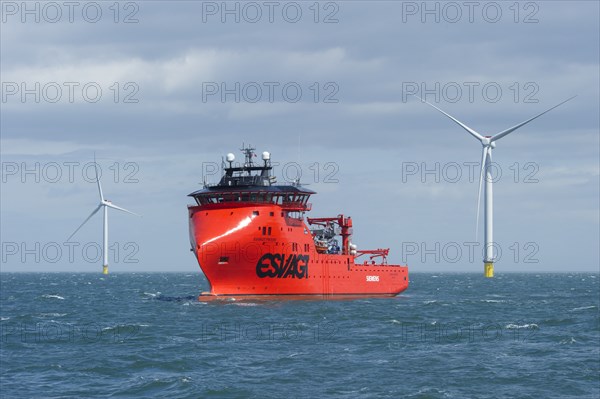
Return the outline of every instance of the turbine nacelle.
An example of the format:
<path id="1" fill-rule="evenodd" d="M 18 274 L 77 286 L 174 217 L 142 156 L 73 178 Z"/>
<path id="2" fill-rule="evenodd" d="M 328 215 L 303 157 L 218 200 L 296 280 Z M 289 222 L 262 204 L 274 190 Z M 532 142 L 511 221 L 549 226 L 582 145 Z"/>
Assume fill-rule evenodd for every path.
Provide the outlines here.
<path id="1" fill-rule="evenodd" d="M 493 138 L 490 136 L 485 136 L 481 141 L 482 146 L 485 148 L 492 148 L 490 149 L 496 148 L 496 142 L 491 140 Z"/>

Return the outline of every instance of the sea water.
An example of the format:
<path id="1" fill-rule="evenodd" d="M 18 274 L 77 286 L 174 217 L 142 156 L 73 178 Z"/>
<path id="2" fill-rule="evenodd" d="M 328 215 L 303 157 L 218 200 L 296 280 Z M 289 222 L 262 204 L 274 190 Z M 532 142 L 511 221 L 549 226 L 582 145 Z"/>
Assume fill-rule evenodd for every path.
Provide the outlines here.
<path id="1" fill-rule="evenodd" d="M 318 398 L 600 398 L 600 358 L 599 275 L 595 273 L 539 274 L 500 274 L 489 280 L 478 274 L 412 274 L 409 289 L 397 297 L 344 300 L 287 300 L 283 299 L 198 301 L 197 294 L 209 288 L 201 274 L 114 273 L 107 276 L 89 273 L 1 274 L 1 302 L 0 397 L 9 398 L 167 397 L 172 398 L 278 398 L 285 397 Z"/>

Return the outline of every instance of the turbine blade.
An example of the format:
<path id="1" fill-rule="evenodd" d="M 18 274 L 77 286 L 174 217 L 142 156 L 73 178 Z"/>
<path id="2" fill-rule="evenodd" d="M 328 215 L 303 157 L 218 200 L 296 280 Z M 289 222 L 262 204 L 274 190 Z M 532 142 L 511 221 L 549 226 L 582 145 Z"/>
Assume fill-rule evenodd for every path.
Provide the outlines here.
<path id="1" fill-rule="evenodd" d="M 98 205 L 98 206 L 83 222 L 71 235 L 67 240 L 67 243 L 85 224 L 90 218 L 98 212 L 102 206 L 103 205 Z"/>
<path id="2" fill-rule="evenodd" d="M 481 141 L 483 140 L 483 136 L 455 118 L 447 113 L 436 106 L 419 97 L 415 95 L 418 98 L 423 102 L 424 102 L 437 110 L 452 120 L 464 129 L 470 134 L 477 139 Z"/>
<path id="3" fill-rule="evenodd" d="M 475 240 L 477 243 L 478 237 L 478 231 L 479 223 L 480 209 L 481 195 L 482 183 L 485 169 L 485 165 L 487 153 L 487 147 L 483 147 L 481 164 L 479 182 L 478 195 L 477 210 L 476 225 Z"/>
<path id="4" fill-rule="evenodd" d="M 126 212 L 137 216 L 142 216 L 140 215 L 135 213 L 118 206 L 114 205 L 111 203 L 106 203 L 106 207 L 107 206 L 111 208 Z"/>
<path id="5" fill-rule="evenodd" d="M 98 188 L 101 202 L 102 201 L 104 201 L 103 193 L 101 187 L 100 179 L 99 179 L 97 167 L 95 151 L 94 153 L 94 160 L 95 174 Z"/>
<path id="6" fill-rule="evenodd" d="M 535 116 L 529 119 L 499 133 L 498 133 L 491 138 L 491 142 L 493 142 L 507 135 L 521 127 L 526 124 L 532 121 L 550 111 L 554 109 L 576 97 L 577 96 L 573 96 L 562 102 L 554 106 Z"/>

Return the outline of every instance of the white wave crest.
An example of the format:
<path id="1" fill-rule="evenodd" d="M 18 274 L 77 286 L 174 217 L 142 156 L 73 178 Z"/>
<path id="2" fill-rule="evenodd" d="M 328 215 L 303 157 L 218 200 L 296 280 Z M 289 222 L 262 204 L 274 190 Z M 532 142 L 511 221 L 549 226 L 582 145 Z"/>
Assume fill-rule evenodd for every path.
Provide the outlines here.
<path id="1" fill-rule="evenodd" d="M 513 324 L 512 323 L 505 326 L 506 329 L 513 329 L 532 328 L 539 328 L 537 324 L 534 323 L 521 325 Z"/>
<path id="2" fill-rule="evenodd" d="M 55 299 L 64 300 L 65 298 L 61 296 L 52 294 L 45 294 L 41 296 L 44 298 L 51 299 Z"/>
<path id="3" fill-rule="evenodd" d="M 594 305 L 590 306 L 578 307 L 571 310 L 572 311 L 577 311 L 591 309 L 595 309 L 596 307 L 597 306 Z"/>

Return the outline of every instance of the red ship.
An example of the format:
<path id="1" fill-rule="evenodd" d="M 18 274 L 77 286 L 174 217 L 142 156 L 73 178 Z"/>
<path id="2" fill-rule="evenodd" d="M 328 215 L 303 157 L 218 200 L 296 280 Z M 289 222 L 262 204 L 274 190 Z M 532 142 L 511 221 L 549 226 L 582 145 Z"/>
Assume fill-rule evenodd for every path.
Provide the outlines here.
<path id="1" fill-rule="evenodd" d="M 210 285 L 210 291 L 200 295 L 228 296 L 287 295 L 394 296 L 405 290 L 409 283 L 407 266 L 386 264 L 389 249 L 359 250 L 351 241 L 353 220 L 343 215 L 324 218 L 305 218 L 305 213 L 311 210 L 310 196 L 317 193 L 298 184 L 277 185 L 272 169 L 269 152 L 262 152 L 263 165 L 254 165 L 254 147 L 241 148 L 245 156 L 245 164 L 234 164 L 234 154 L 227 154 L 228 167 L 223 163 L 224 174 L 217 185 L 204 184 L 204 188 L 188 195 L 196 200 L 196 205 L 188 205 L 191 249 Z"/>

